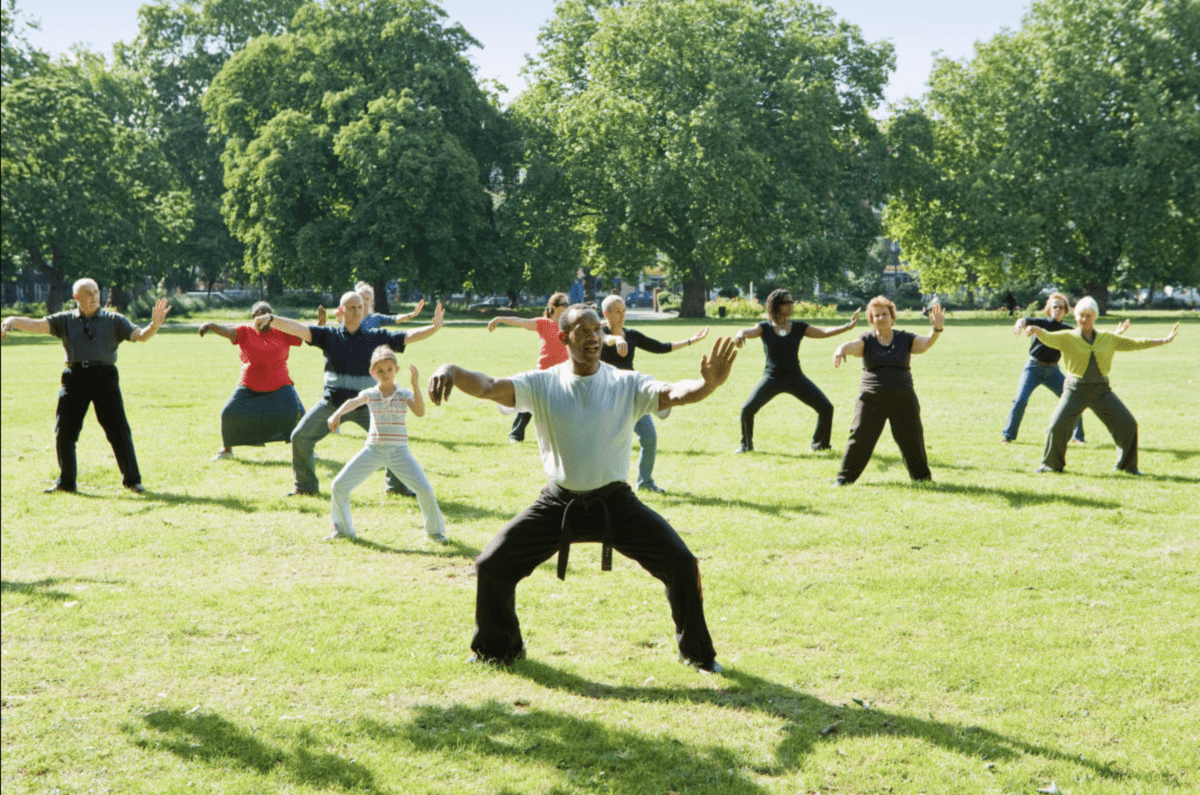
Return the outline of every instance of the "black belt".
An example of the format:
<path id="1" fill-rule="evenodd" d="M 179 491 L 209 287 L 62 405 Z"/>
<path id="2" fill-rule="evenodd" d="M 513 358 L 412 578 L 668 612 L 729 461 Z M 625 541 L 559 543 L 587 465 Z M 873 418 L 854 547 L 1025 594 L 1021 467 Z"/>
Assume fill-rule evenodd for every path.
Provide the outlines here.
<path id="1" fill-rule="evenodd" d="M 83 368 L 88 368 L 106 366 L 115 366 L 113 363 L 100 361 L 86 360 L 84 361 L 71 361 L 66 363 L 66 367 L 70 368 L 74 368 L 78 367 Z"/>
<path id="2" fill-rule="evenodd" d="M 628 484 L 618 481 L 589 492 L 576 492 L 565 489 L 555 484 L 550 485 L 551 496 L 565 503 L 561 527 L 561 532 L 557 563 L 557 575 L 560 580 L 565 580 L 571 540 L 571 527 L 570 520 L 571 508 L 578 504 L 586 511 L 598 503 L 604 510 L 604 523 L 602 533 L 602 546 L 601 567 L 602 571 L 612 571 L 612 531 L 611 518 L 606 500 L 623 489 L 628 489 Z"/>

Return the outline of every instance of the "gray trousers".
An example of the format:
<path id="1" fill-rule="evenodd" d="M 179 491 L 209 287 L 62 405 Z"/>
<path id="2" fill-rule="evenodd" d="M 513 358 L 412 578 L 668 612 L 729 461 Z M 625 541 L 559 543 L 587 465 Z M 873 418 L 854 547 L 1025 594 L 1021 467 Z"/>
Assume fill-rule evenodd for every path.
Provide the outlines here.
<path id="1" fill-rule="evenodd" d="M 1068 378 L 1061 398 L 1052 417 L 1047 437 L 1043 461 L 1043 465 L 1055 471 L 1062 471 L 1065 466 L 1065 454 L 1073 429 L 1085 410 L 1091 409 L 1110 432 L 1118 450 L 1116 469 L 1131 472 L 1137 471 L 1137 453 L 1138 433 L 1137 422 L 1131 413 L 1111 389 L 1108 383 L 1082 383 L 1073 378 Z"/>
<path id="2" fill-rule="evenodd" d="M 327 422 L 337 409 L 323 398 L 308 411 L 296 426 L 291 436 L 295 488 L 300 491 L 319 492 L 319 483 L 315 470 L 315 444 L 330 433 Z M 342 420 L 353 422 L 369 432 L 370 417 L 368 409 L 365 405 L 344 415 Z M 388 470 L 386 490 L 411 493 L 394 473 Z"/>

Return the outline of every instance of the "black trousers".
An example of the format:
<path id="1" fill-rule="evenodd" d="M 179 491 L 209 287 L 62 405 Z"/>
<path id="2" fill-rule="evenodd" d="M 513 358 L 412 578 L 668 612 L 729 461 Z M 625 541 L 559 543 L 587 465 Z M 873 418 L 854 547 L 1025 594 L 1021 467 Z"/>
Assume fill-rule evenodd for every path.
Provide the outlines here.
<path id="1" fill-rule="evenodd" d="M 849 439 L 837 479 L 852 484 L 862 473 L 868 463 L 886 422 L 890 422 L 892 435 L 900 451 L 909 475 L 913 480 L 932 480 L 926 454 L 919 404 L 915 391 L 907 387 L 894 387 L 860 394 L 856 402 L 855 416 L 851 425 Z"/>
<path id="2" fill-rule="evenodd" d="M 570 544 L 603 541 L 606 507 L 610 521 L 610 536 L 613 548 L 635 561 L 665 585 L 680 652 L 686 658 L 701 665 L 713 661 L 715 654 L 704 614 L 698 561 L 667 521 L 639 501 L 626 483 L 605 487 L 607 496 L 590 504 L 578 499 L 570 508 Z M 563 518 L 572 494 L 552 485 L 545 488 L 534 503 L 512 519 L 486 547 L 477 560 L 476 628 L 470 648 L 483 657 L 512 661 L 524 647 L 515 605 L 516 585 L 557 552 L 563 539 Z"/>
<path id="3" fill-rule="evenodd" d="M 516 441 L 524 441 L 525 434 L 527 427 L 532 419 L 532 413 L 528 412 L 518 412 L 514 418 L 510 432 L 510 438 Z"/>
<path id="4" fill-rule="evenodd" d="M 55 430 L 57 456 L 60 470 L 57 486 L 65 490 L 75 490 L 77 486 L 77 469 L 76 446 L 89 405 L 94 405 L 97 420 L 104 431 L 114 453 L 125 486 L 140 485 L 141 477 L 124 408 L 117 369 L 114 365 L 68 366 L 62 374 L 57 406 Z"/>
<path id="5" fill-rule="evenodd" d="M 742 436 L 741 443 L 743 448 L 753 449 L 754 415 L 771 400 L 782 393 L 790 394 L 817 412 L 818 418 L 811 445 L 815 449 L 825 449 L 830 447 L 834 407 L 818 387 L 802 374 L 788 377 L 765 377 L 756 385 L 743 407 L 741 413 Z"/>

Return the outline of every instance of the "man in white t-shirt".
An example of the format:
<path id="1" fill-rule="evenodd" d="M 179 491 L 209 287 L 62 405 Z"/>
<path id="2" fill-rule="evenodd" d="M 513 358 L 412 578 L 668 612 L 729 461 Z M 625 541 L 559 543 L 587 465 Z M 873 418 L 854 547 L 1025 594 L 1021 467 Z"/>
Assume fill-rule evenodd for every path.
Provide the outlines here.
<path id="1" fill-rule="evenodd" d="M 575 542 L 601 542 L 603 569 L 610 569 L 612 548 L 634 560 L 664 583 L 676 628 L 676 637 L 682 659 L 706 674 L 720 671 L 704 616 L 698 561 L 667 521 L 640 502 L 627 483 L 633 428 L 639 418 L 652 411 L 664 419 L 672 407 L 702 401 L 727 379 L 737 352 L 729 339 L 718 339 L 701 364 L 701 378 L 673 383 L 660 382 L 635 371 L 621 371 L 599 361 L 602 344 L 601 320 L 588 305 L 573 305 L 560 316 L 560 333 L 571 359 L 548 369 L 499 379 L 446 363 L 431 376 L 427 391 L 435 404 L 441 404 L 455 387 L 472 396 L 533 413 L 543 464 L 550 482 L 532 505 L 517 516 L 489 543 L 477 560 L 476 630 L 471 645 L 474 660 L 509 664 L 525 655 L 515 604 L 515 585 L 558 551 L 558 577 L 565 578 L 570 545 Z"/>

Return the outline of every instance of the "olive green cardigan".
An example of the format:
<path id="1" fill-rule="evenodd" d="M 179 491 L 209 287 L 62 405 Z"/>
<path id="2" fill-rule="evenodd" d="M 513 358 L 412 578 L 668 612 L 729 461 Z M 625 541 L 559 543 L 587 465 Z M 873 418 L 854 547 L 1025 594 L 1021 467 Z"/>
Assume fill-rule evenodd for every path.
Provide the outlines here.
<path id="1" fill-rule="evenodd" d="M 1113 356 L 1116 351 L 1128 351 L 1145 349 L 1159 344 L 1158 340 L 1142 338 L 1130 338 L 1105 331 L 1095 331 L 1095 339 L 1089 344 L 1077 328 L 1058 332 L 1039 331 L 1038 335 L 1043 344 L 1061 351 L 1064 367 L 1068 374 L 1081 379 L 1086 371 L 1090 357 L 1094 354 L 1101 374 L 1107 377 L 1112 365 Z"/>

